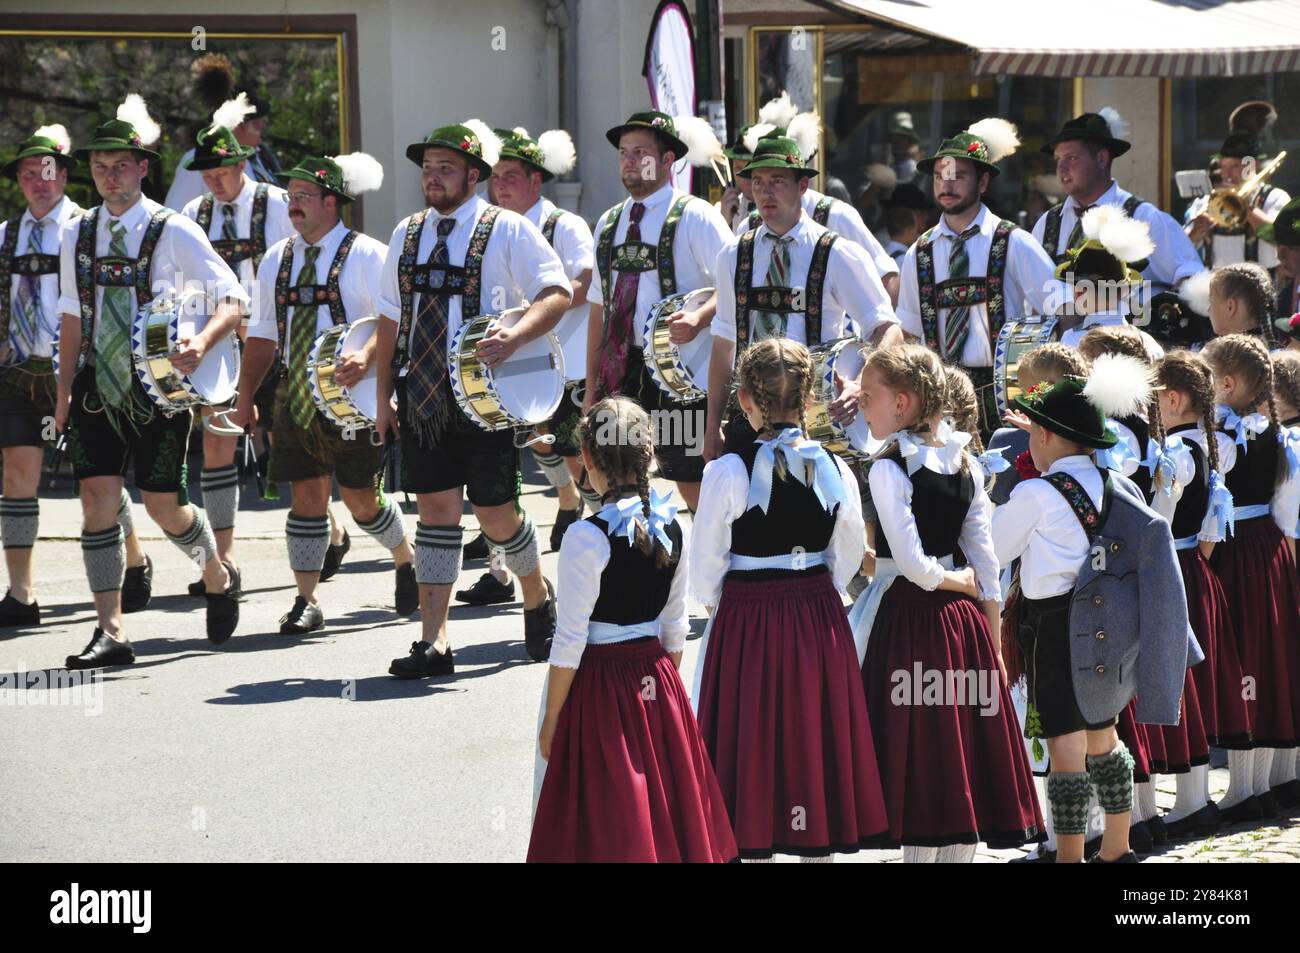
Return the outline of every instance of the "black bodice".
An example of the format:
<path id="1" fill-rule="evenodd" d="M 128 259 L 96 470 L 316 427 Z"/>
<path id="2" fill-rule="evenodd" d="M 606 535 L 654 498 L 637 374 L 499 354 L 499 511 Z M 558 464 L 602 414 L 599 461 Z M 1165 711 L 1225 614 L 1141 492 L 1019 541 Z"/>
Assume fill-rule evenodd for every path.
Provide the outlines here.
<path id="1" fill-rule="evenodd" d="M 608 537 L 608 523 L 597 515 L 586 518 L 610 541 L 610 558 L 601 575 L 599 595 L 591 615 L 591 621 L 624 625 L 631 625 L 658 619 L 667 602 L 672 581 L 680 563 L 676 560 L 662 568 L 655 567 L 654 555 L 647 555 L 626 540 L 625 536 Z M 673 555 L 678 557 L 682 553 L 683 536 L 680 524 L 674 519 L 665 529 L 673 544 Z"/>

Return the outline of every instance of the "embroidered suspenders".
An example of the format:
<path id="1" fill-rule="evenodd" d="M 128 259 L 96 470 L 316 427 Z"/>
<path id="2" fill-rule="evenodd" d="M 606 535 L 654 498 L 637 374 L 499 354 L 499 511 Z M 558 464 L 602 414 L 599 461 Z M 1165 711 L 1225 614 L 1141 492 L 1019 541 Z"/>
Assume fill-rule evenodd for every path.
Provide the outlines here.
<path id="1" fill-rule="evenodd" d="M 1061 202 L 1048 210 L 1044 228 L 1043 246 L 1056 265 L 1062 264 L 1069 257 L 1067 249 L 1059 254 L 1057 248 L 1059 243 L 1061 228 L 1061 224 L 1065 203 Z M 1135 195 L 1131 195 L 1124 202 L 1122 207 L 1125 214 L 1131 218 L 1139 206 L 1144 204 L 1145 200 Z"/>
<path id="2" fill-rule="evenodd" d="M 3 243 L 0 247 L 0 348 L 8 341 L 12 301 L 12 279 L 14 274 L 38 276 L 59 273 L 59 255 L 31 253 L 19 256 L 14 255 L 22 222 L 18 220 L 0 224 L 4 227 L 5 233 Z"/>
<path id="3" fill-rule="evenodd" d="M 608 316 L 613 290 L 610 271 L 658 271 L 661 298 L 676 294 L 673 248 L 676 229 L 685 207 L 693 197 L 689 195 L 681 195 L 670 206 L 661 229 L 657 247 L 640 242 L 625 242 L 617 247 L 613 246 L 613 236 L 627 199 L 612 208 L 606 213 L 606 224 L 597 243 L 596 255 L 597 267 L 601 276 L 605 311 Z"/>
<path id="4" fill-rule="evenodd" d="M 95 285 L 134 287 L 138 308 L 146 307 L 154 296 L 149 282 L 153 254 L 167 219 L 175 213 L 171 209 L 161 208 L 152 215 L 144 233 L 137 258 L 95 257 L 95 236 L 100 207 L 96 206 L 82 215 L 75 247 L 76 283 L 81 314 L 81 342 L 76 364 L 77 372 L 84 367 L 92 346 L 95 321 Z"/>
<path id="5" fill-rule="evenodd" d="M 938 328 L 938 309 L 985 304 L 991 340 L 995 340 L 1005 320 L 1004 282 L 1010 236 L 1017 226 L 1008 220 L 1001 220 L 993 233 L 985 277 L 968 277 L 935 282 L 933 244 L 936 228 L 931 228 L 918 240 L 916 262 L 920 306 L 925 343 L 933 350 L 939 351 Z"/>
<path id="6" fill-rule="evenodd" d="M 340 289 L 341 271 L 358 233 L 350 229 L 342 240 L 329 268 L 325 285 L 315 285 L 289 286 L 292 279 L 293 254 L 297 235 L 291 235 L 287 240 L 282 256 L 275 283 L 275 308 L 277 328 L 277 344 L 287 354 L 286 328 L 289 307 L 314 304 L 328 306 L 333 324 L 338 325 L 348 322 Z"/>
<path id="7" fill-rule="evenodd" d="M 265 231 L 269 186 L 260 182 L 255 188 L 250 223 L 250 237 L 232 240 L 226 239 L 208 239 L 214 250 L 234 269 L 241 261 L 252 258 L 254 270 L 259 267 L 266 250 Z M 195 221 L 207 236 L 210 228 L 214 205 L 213 193 L 209 192 L 202 197 Z"/>
<path id="8" fill-rule="evenodd" d="M 796 289 L 767 286 L 753 287 L 753 254 L 757 231 L 751 229 L 739 238 L 735 279 L 736 319 L 736 354 L 740 354 L 748 346 L 750 330 L 749 314 L 750 310 L 787 314 L 804 311 L 806 345 L 812 347 L 821 343 L 821 326 L 823 290 L 830 250 L 838 235 L 828 230 L 820 236 L 814 248 L 803 290 L 805 299 L 803 309 L 795 307 Z"/>
<path id="9" fill-rule="evenodd" d="M 814 221 L 819 224 L 824 226 L 828 225 L 829 215 L 835 200 L 831 196 L 823 195 L 815 205 L 812 216 Z"/>
<path id="10" fill-rule="evenodd" d="M 547 216 L 542 225 L 541 231 L 548 244 L 554 247 L 554 233 L 558 222 L 565 213 L 563 209 L 556 208 Z"/>
<path id="11" fill-rule="evenodd" d="M 1059 492 L 1065 500 L 1078 520 L 1090 544 L 1094 541 L 1101 531 L 1102 525 L 1101 515 L 1087 493 L 1076 479 L 1066 472 L 1056 472 L 1041 477 Z M 1103 474 L 1103 498 L 1109 490 L 1109 477 Z"/>

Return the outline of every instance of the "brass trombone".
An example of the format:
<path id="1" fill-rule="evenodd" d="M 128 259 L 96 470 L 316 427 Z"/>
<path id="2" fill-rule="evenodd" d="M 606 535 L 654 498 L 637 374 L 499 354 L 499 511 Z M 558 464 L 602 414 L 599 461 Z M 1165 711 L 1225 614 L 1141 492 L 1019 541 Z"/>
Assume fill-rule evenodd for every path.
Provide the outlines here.
<path id="1" fill-rule="evenodd" d="M 1283 150 L 1250 178 L 1235 187 L 1223 187 L 1213 190 L 1209 198 L 1205 213 L 1220 229 L 1241 229 L 1245 224 L 1254 196 L 1258 191 L 1277 170 L 1288 154 Z"/>

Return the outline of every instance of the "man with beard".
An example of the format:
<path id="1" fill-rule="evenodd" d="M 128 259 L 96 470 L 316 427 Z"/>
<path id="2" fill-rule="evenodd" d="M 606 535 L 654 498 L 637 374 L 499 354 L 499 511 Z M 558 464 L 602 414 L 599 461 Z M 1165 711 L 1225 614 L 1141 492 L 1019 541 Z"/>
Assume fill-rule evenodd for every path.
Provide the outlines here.
<path id="1" fill-rule="evenodd" d="M 993 347 L 1003 323 L 1034 313 L 1052 313 L 1064 299 L 1064 288 L 1055 277 L 1053 263 L 1033 237 L 1008 220 L 1000 220 L 984 205 L 981 198 L 999 171 L 996 162 L 1014 153 L 1020 143 L 1015 127 L 1002 119 L 983 119 L 944 143 L 934 156 L 921 159 L 919 168 L 931 176 L 936 203 L 943 213 L 939 224 L 922 235 L 904 256 L 898 315 L 905 332 L 920 338 L 946 362 L 961 365 L 976 387 L 980 408 L 980 430 L 985 439 L 1001 424 L 993 388 Z"/>
<path id="2" fill-rule="evenodd" d="M 497 328 L 476 346 L 479 360 L 495 368 L 523 345 L 554 329 L 571 303 L 572 291 L 562 261 L 537 228 L 521 215 L 483 201 L 474 191 L 480 180 L 490 175 L 500 156 L 501 140 L 480 120 L 435 128 L 424 141 L 408 145 L 406 156 L 420 168 L 427 207 L 402 221 L 392 233 L 379 301 L 380 320 L 377 355 L 379 411 L 376 427 L 380 435 L 402 436 L 402 486 L 417 496 L 416 566 L 423 632 L 406 657 L 394 659 L 388 672 L 400 679 L 452 674 L 455 662 L 447 635 L 447 605 L 461 562 L 463 500 L 466 495 L 490 545 L 522 585 L 525 647 L 534 661 L 547 660 L 555 627 L 553 586 L 542 577 L 539 547 L 531 520 L 519 509 L 519 454 L 512 429 L 488 432 L 475 425 L 458 404 L 449 372 L 451 342 L 460 327 L 485 312 L 499 312 L 531 302 L 513 328 Z"/>

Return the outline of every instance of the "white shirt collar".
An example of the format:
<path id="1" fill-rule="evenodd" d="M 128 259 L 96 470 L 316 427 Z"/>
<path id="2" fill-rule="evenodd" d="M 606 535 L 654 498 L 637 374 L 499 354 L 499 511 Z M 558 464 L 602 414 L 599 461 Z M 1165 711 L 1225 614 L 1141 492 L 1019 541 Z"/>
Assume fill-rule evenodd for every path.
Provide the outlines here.
<path id="1" fill-rule="evenodd" d="M 307 243 L 301 234 L 298 234 L 298 238 L 301 243 L 301 247 L 317 247 L 324 250 L 341 242 L 348 229 L 341 218 L 332 229 L 328 232 L 316 243 Z"/>
<path id="2" fill-rule="evenodd" d="M 645 206 L 647 210 L 663 205 L 667 205 L 673 197 L 674 190 L 671 178 L 662 186 L 650 195 L 643 199 L 636 199 L 629 194 L 628 198 L 629 202 L 628 209 L 630 210 L 632 203 L 639 202 Z"/>
<path id="3" fill-rule="evenodd" d="M 1059 459 L 1050 466 L 1047 473 L 1068 472 L 1076 475 L 1081 472 L 1095 471 L 1097 468 L 1094 459 L 1090 456 L 1082 454 L 1074 454 Z"/>
<path id="4" fill-rule="evenodd" d="M 445 218 L 454 218 L 458 226 L 466 221 L 470 216 L 465 213 L 472 213 L 473 217 L 477 219 L 480 203 L 486 204 L 477 192 L 473 192 L 462 205 L 448 213 L 444 214 L 435 209 L 430 208 L 431 214 L 426 221 L 435 231 L 438 223 Z"/>
<path id="5" fill-rule="evenodd" d="M 967 228 L 974 226 L 979 229 L 980 234 L 986 234 L 988 224 L 992 219 L 986 206 L 981 202 L 977 213 Z M 941 216 L 937 234 L 941 236 L 949 235 L 956 237 L 960 234 L 953 230 L 947 222 L 946 216 Z"/>
<path id="6" fill-rule="evenodd" d="M 1119 194 L 1119 188 L 1117 182 L 1112 178 L 1109 186 L 1105 192 L 1099 197 L 1092 204 L 1096 206 L 1107 205 L 1122 205 L 1122 200 Z M 1080 205 L 1074 198 L 1067 196 L 1065 201 L 1072 210 Z"/>
<path id="7" fill-rule="evenodd" d="M 805 211 L 801 211 L 800 217 L 794 226 L 781 237 L 793 238 L 795 244 L 802 244 L 809 235 L 810 227 L 819 227 Z M 755 237 L 756 242 L 761 248 L 761 241 L 765 235 L 771 234 L 771 231 L 764 222 L 759 228 Z"/>
<path id="8" fill-rule="evenodd" d="M 107 231 L 108 222 L 115 218 L 125 226 L 129 232 L 141 224 L 141 220 L 148 217 L 150 212 L 147 207 L 148 199 L 141 193 L 134 205 L 121 216 L 113 216 L 105 205 L 101 210 L 101 219 L 103 226 Z"/>
<path id="9" fill-rule="evenodd" d="M 65 194 L 59 201 L 40 221 L 47 223 L 61 224 L 64 219 L 66 210 L 69 204 L 69 200 Z M 20 221 L 20 228 L 23 224 L 34 225 L 37 220 L 29 207 L 26 208 Z"/>
<path id="10" fill-rule="evenodd" d="M 229 203 L 222 202 L 213 195 L 214 201 L 218 206 L 226 204 L 232 204 L 238 209 L 251 202 L 257 184 L 246 174 L 243 175 L 243 186 L 233 202 Z"/>

